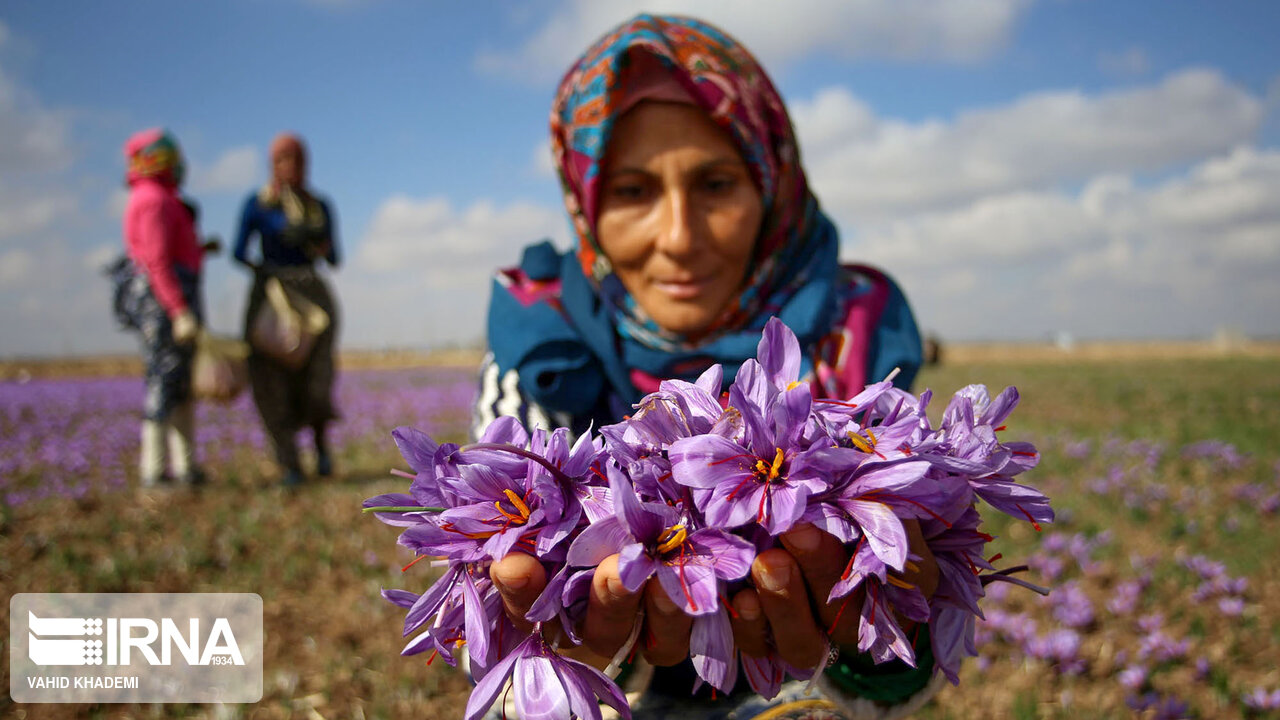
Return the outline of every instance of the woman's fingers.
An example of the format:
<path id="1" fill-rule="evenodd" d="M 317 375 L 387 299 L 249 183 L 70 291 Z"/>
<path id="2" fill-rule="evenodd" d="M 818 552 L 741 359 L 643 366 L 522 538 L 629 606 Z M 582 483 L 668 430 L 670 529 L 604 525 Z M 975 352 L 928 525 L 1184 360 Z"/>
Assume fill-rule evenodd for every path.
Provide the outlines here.
<path id="1" fill-rule="evenodd" d="M 641 594 L 628 592 L 620 579 L 617 569 L 617 555 L 611 555 L 598 565 L 595 571 L 589 593 L 587 614 L 581 632 L 584 645 L 597 654 L 611 658 L 630 636 L 639 611 Z"/>
<path id="2" fill-rule="evenodd" d="M 768 622 L 774 646 L 783 660 L 796 667 L 814 667 L 827 651 L 826 637 L 815 618 L 800 567 L 786 550 L 774 547 L 759 554 L 753 564 L 752 573 L 760 603 Z"/>
<path id="3" fill-rule="evenodd" d="M 736 594 L 732 601 L 734 612 L 730 614 L 735 645 L 744 653 L 753 657 L 765 657 L 768 653 L 770 645 L 768 638 L 769 628 L 756 590 L 748 588 Z"/>
<path id="4" fill-rule="evenodd" d="M 827 602 L 831 589 L 839 580 L 848 562 L 849 553 L 835 536 L 823 531 L 808 523 L 801 523 L 781 536 L 782 543 L 791 554 L 799 567 L 818 612 L 822 627 L 836 644 L 852 644 L 857 642 L 858 622 L 860 603 L 852 596 Z"/>
<path id="5" fill-rule="evenodd" d="M 935 592 L 939 581 L 939 569 L 935 558 L 924 537 L 918 520 L 910 519 L 902 521 L 908 536 L 910 553 L 921 559 L 909 561 L 902 575 L 905 581 L 918 587 L 927 599 L 931 599 Z"/>
<path id="6" fill-rule="evenodd" d="M 541 564 L 535 557 L 522 553 L 511 553 L 490 567 L 490 576 L 500 593 L 507 616 L 524 633 L 532 629 L 532 623 L 526 620 L 525 616 L 546 585 L 546 574 Z"/>
<path id="7" fill-rule="evenodd" d="M 692 618 L 670 600 L 659 582 L 648 582 L 644 592 L 646 613 L 643 641 L 644 656 L 652 665 L 667 666 L 678 664 L 689 656 L 689 641 L 692 622 Z"/>

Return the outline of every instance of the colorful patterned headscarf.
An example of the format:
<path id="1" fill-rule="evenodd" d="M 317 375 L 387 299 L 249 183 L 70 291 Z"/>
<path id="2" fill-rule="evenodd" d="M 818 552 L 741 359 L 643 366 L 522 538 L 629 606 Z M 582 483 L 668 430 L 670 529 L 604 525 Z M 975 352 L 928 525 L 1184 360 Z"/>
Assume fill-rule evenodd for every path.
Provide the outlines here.
<path id="1" fill-rule="evenodd" d="M 757 242 L 752 270 L 742 290 L 712 325 L 711 334 L 758 326 L 786 305 L 794 291 L 814 279 L 814 273 L 834 273 L 834 229 L 818 209 L 801 167 L 794 131 L 783 101 L 765 72 L 743 46 L 717 28 L 695 19 L 642 14 L 614 29 L 587 50 L 561 81 L 551 113 L 552 148 L 572 225 L 578 239 L 578 255 L 583 272 L 603 299 L 614 307 L 620 333 L 651 348 L 674 352 L 690 345 L 684 339 L 660 328 L 647 318 L 617 278 L 595 235 L 601 168 L 611 129 L 629 105 L 629 72 L 638 65 L 653 67 L 653 58 L 719 126 L 726 130 L 741 152 L 764 201 L 765 217 Z"/>
<path id="2" fill-rule="evenodd" d="M 152 178 L 174 187 L 180 186 L 185 176 L 185 163 L 180 149 L 175 138 L 163 128 L 153 128 L 136 133 L 125 142 L 124 151 L 127 166 L 126 177 L 128 183 L 132 184 L 143 178 Z"/>

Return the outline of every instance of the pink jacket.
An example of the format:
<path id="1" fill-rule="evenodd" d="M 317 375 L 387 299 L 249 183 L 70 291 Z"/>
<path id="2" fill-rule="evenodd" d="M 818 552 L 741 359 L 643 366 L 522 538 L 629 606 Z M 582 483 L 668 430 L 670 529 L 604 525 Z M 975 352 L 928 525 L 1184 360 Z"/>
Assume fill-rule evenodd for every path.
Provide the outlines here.
<path id="1" fill-rule="evenodd" d="M 126 250 L 129 256 L 146 274 L 156 298 L 172 319 L 188 308 L 172 266 L 176 264 L 195 272 L 199 272 L 203 255 L 191 216 L 181 202 L 175 188 L 156 178 L 130 178 L 131 189 L 123 220 L 123 228 Z"/>

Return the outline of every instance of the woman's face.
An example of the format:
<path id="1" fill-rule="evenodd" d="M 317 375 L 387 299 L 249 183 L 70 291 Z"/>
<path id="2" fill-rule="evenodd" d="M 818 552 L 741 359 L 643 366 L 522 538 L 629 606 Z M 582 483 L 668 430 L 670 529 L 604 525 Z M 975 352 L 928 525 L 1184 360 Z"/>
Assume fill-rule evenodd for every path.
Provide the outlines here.
<path id="1" fill-rule="evenodd" d="M 678 103 L 642 102 L 617 120 L 606 151 L 596 230 L 598 241 L 620 281 L 644 311 L 662 328 L 695 339 L 707 330 L 738 291 L 746 275 L 763 217 L 763 201 L 734 142 L 698 107 Z"/>
<path id="2" fill-rule="evenodd" d="M 294 147 L 286 147 L 275 154 L 273 158 L 273 174 L 282 184 L 295 187 L 301 185 L 303 162 L 301 155 Z"/>

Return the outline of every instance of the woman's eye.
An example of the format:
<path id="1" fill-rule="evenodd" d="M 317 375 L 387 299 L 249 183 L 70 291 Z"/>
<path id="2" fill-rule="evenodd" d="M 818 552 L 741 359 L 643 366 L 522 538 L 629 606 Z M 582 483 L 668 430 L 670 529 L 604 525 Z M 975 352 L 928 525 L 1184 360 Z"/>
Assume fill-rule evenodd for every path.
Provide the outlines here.
<path id="1" fill-rule="evenodd" d="M 622 183 L 616 183 L 610 187 L 610 195 L 617 200 L 625 202 L 633 202 L 641 200 L 646 196 L 647 188 L 645 184 L 637 182 L 626 182 Z"/>
<path id="2" fill-rule="evenodd" d="M 703 188 L 707 191 L 714 194 L 722 194 L 730 192 L 736 187 L 737 181 L 737 177 L 726 175 L 714 175 L 704 179 L 703 184 Z"/>

